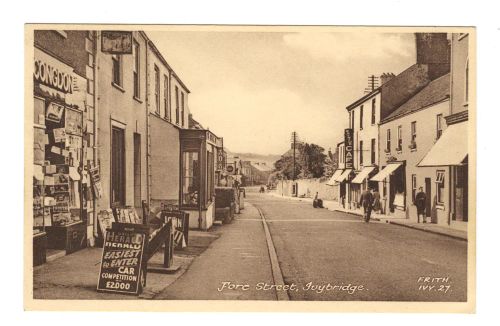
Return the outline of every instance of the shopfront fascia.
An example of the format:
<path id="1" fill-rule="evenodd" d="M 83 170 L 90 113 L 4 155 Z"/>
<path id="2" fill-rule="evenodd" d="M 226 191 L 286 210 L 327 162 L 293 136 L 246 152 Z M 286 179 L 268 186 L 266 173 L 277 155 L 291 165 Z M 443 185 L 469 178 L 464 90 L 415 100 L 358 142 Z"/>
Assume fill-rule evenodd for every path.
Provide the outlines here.
<path id="1" fill-rule="evenodd" d="M 33 160 L 33 220 L 34 266 L 46 262 L 46 249 L 58 250 L 68 254 L 86 246 L 87 238 L 87 209 L 89 197 L 88 176 L 85 168 L 87 155 L 88 142 L 85 125 L 85 103 L 86 79 L 74 73 L 73 68 L 39 49 L 35 49 L 34 57 L 33 122 L 34 141 Z"/>
<path id="2" fill-rule="evenodd" d="M 214 200 L 216 177 L 216 173 L 218 149 L 221 144 L 221 139 L 216 136 L 208 130 L 198 130 L 190 129 L 188 130 L 181 130 L 181 136 L 180 182 L 179 197 L 180 209 L 186 211 L 190 214 L 190 228 L 207 230 L 212 226 L 214 217 Z"/>

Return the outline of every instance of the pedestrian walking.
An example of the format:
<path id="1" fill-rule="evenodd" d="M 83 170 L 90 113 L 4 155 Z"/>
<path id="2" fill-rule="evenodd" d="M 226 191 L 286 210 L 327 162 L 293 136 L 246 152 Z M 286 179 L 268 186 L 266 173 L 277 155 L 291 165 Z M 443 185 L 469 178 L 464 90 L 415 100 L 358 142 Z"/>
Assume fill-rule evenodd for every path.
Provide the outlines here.
<path id="1" fill-rule="evenodd" d="M 426 195 L 423 191 L 423 187 L 419 187 L 419 191 L 416 195 L 414 204 L 416 205 L 417 209 L 417 222 L 420 223 L 420 215 L 422 215 L 423 224 L 424 223 L 426 223 Z"/>
<path id="2" fill-rule="evenodd" d="M 381 197 L 379 192 L 376 188 L 373 192 L 373 211 L 377 213 L 380 213 L 381 207 Z"/>
<path id="3" fill-rule="evenodd" d="M 370 188 L 366 189 L 361 195 L 359 203 L 363 208 L 364 212 L 364 219 L 366 223 L 368 223 L 370 219 L 371 212 L 373 207 L 373 202 L 374 198 Z"/>

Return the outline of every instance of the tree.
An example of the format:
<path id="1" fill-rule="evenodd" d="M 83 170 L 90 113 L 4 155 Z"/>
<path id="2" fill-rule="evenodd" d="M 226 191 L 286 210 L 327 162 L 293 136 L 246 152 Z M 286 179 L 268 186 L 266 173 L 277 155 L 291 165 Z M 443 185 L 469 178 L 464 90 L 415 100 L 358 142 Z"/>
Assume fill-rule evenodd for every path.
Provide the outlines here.
<path id="1" fill-rule="evenodd" d="M 315 144 L 304 143 L 297 147 L 295 170 L 295 175 L 299 178 L 318 178 L 323 176 L 325 171 L 325 161 L 327 156 L 324 152 L 324 148 Z M 286 154 L 274 163 L 275 171 L 282 175 L 284 179 L 293 179 L 293 155 L 288 155 Z"/>

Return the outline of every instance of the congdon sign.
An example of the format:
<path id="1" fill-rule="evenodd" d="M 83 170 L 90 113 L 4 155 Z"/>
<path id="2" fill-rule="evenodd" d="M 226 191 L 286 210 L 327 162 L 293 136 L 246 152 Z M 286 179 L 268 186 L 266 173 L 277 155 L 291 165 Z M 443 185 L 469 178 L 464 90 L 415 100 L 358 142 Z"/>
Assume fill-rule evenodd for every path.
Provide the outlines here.
<path id="1" fill-rule="evenodd" d="M 51 87 L 61 91 L 65 93 L 73 93 L 73 77 L 70 73 L 63 70 L 65 68 L 59 68 L 54 65 L 48 63 L 41 59 L 35 58 L 34 63 L 34 73 L 33 75 L 35 80 L 43 84 Z"/>

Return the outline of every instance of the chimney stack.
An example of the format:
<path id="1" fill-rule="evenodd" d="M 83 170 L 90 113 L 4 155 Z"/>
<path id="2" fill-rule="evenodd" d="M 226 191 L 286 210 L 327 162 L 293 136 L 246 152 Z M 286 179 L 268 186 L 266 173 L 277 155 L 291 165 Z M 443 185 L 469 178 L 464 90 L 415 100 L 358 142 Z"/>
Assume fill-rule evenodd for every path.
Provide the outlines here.
<path id="1" fill-rule="evenodd" d="M 386 83 L 391 80 L 391 79 L 395 77 L 395 74 L 393 73 L 386 73 L 384 72 L 379 78 L 382 85 Z"/>
<path id="2" fill-rule="evenodd" d="M 449 64 L 450 60 L 450 47 L 448 39 L 446 33 L 415 33 L 416 45 L 416 56 L 417 64 Z"/>

